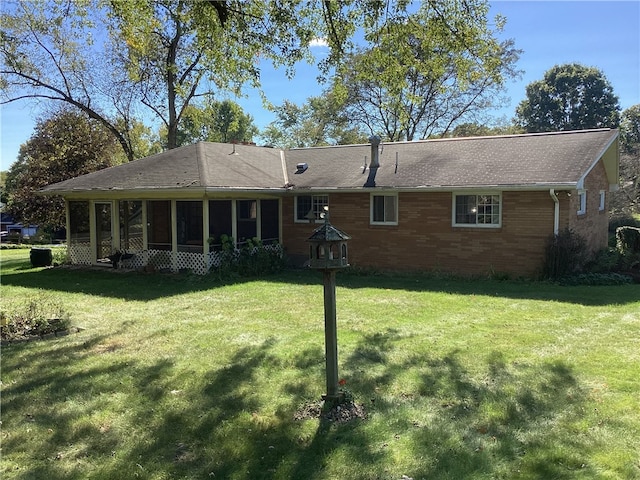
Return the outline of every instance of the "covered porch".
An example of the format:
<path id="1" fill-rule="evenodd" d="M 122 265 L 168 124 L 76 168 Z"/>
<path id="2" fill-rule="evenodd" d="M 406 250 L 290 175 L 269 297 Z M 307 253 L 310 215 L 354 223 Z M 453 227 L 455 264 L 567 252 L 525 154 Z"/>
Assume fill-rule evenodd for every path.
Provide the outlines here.
<path id="1" fill-rule="evenodd" d="M 220 265 L 223 250 L 242 248 L 249 241 L 252 245 L 256 240 L 267 248 L 280 249 L 281 233 L 281 203 L 279 198 L 265 197 L 248 198 L 243 198 L 157 199 L 89 199 L 75 198 L 66 200 L 67 242 L 71 264 L 118 266 L 135 269 L 144 268 L 156 271 L 190 271 L 197 274 L 205 274 L 212 268 Z"/>

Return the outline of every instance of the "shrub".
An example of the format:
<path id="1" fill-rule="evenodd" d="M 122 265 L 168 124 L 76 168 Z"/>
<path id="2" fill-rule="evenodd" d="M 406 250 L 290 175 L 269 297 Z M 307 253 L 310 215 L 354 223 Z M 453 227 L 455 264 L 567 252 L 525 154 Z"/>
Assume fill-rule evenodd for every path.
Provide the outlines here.
<path id="1" fill-rule="evenodd" d="M 246 240 L 239 250 L 236 246 L 233 238 L 226 235 L 221 235 L 221 251 L 218 256 L 219 262 L 212 271 L 217 274 L 220 278 L 227 276 L 234 276 L 246 277 L 257 276 L 268 273 L 273 273 L 282 270 L 285 265 L 283 250 L 280 244 L 268 245 L 264 246 L 259 239 L 255 238 Z"/>
<path id="2" fill-rule="evenodd" d="M 70 318 L 68 314 L 60 304 L 56 301 L 45 298 L 40 297 L 28 299 L 22 304 L 5 306 L 0 313 L 0 336 L 3 340 L 8 341 L 39 336 L 68 329 L 70 325 Z"/>
<path id="3" fill-rule="evenodd" d="M 629 226 L 621 226 L 616 229 L 616 246 L 619 252 L 623 255 L 629 255 L 640 254 L 640 228 Z"/>
<path id="4" fill-rule="evenodd" d="M 621 285 L 633 283 L 632 277 L 616 273 L 585 273 L 564 277 L 559 279 L 558 282 L 563 285 L 569 285 L 573 286 L 578 285 L 604 286 Z"/>
<path id="5" fill-rule="evenodd" d="M 640 220 L 630 214 L 620 214 L 612 217 L 609 221 L 609 232 L 615 232 L 620 227 L 627 226 L 636 227 L 640 227 Z"/>
<path id="6" fill-rule="evenodd" d="M 564 231 L 556 235 L 550 237 L 545 248 L 545 254 L 543 268 L 543 277 L 549 279 L 556 279 L 567 276 L 580 271 L 587 260 L 586 249 L 586 243 L 583 237 L 569 229 L 565 229 Z"/>

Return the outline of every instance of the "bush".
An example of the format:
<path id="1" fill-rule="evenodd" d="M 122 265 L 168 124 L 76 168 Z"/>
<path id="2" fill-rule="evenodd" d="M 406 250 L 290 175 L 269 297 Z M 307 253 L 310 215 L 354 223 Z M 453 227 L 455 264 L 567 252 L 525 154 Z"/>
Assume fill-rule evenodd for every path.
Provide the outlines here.
<path id="1" fill-rule="evenodd" d="M 221 251 L 219 257 L 219 264 L 211 271 L 221 277 L 230 276 L 250 277 L 280 271 L 285 267 L 285 263 L 282 246 L 278 244 L 264 246 L 258 238 L 249 239 L 243 244 L 241 248 L 235 248 L 235 243 L 233 238 L 226 235 L 221 235 Z"/>
<path id="2" fill-rule="evenodd" d="M 58 302 L 44 298 L 39 297 L 26 300 L 24 304 L 12 305 L 5 307 L 0 312 L 0 338 L 4 341 L 10 341 L 40 336 L 68 329 L 70 325 L 70 317 Z"/>
<path id="3" fill-rule="evenodd" d="M 633 283 L 632 277 L 616 273 L 584 273 L 582 274 L 574 275 L 561 278 L 557 282 L 563 285 L 581 285 L 602 286 L 621 285 Z"/>
<path id="4" fill-rule="evenodd" d="M 612 217 L 609 221 L 609 232 L 615 232 L 618 228 L 623 226 L 640 227 L 640 220 L 630 214 L 620 214 Z"/>
<path id="5" fill-rule="evenodd" d="M 621 226 L 616 229 L 616 246 L 619 252 L 623 255 L 631 255 L 640 254 L 640 228 L 629 226 Z"/>
<path id="6" fill-rule="evenodd" d="M 543 269 L 543 277 L 549 279 L 556 279 L 570 275 L 580 271 L 584 265 L 587 259 L 586 250 L 586 242 L 581 236 L 569 229 L 567 229 L 557 235 L 554 235 L 550 237 L 545 248 L 545 255 Z"/>

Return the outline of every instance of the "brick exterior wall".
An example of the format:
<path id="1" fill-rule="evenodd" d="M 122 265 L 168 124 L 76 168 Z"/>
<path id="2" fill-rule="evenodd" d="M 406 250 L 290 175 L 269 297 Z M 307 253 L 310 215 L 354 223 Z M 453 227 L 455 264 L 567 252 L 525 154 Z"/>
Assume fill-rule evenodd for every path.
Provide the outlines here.
<path id="1" fill-rule="evenodd" d="M 400 193 L 398 197 L 398 226 L 369 225 L 370 193 L 336 193 L 328 195 L 332 224 L 352 236 L 349 246 L 349 261 L 355 266 L 397 270 L 415 270 L 452 272 L 459 274 L 488 274 L 492 272 L 502 272 L 518 275 L 534 275 L 540 270 L 546 240 L 553 232 L 553 201 L 547 191 L 541 192 L 503 192 L 502 197 L 503 212 L 501 228 L 452 227 L 452 193 Z M 294 223 L 293 196 L 283 199 L 283 236 L 285 248 L 288 254 L 301 259 L 308 258 L 308 239 L 315 225 Z"/>
<path id="2" fill-rule="evenodd" d="M 589 250 L 593 252 L 604 248 L 608 245 L 609 197 L 609 186 L 604 167 L 600 161 L 586 177 L 584 185 L 587 197 L 586 200 L 586 213 L 581 215 L 576 214 L 579 208 L 579 198 L 578 191 L 573 191 L 570 200 L 566 214 L 566 220 L 564 225 L 583 237 L 586 240 Z M 605 201 L 604 210 L 599 209 L 601 189 L 605 191 Z"/>
<path id="3" fill-rule="evenodd" d="M 482 275 L 501 272 L 519 276 L 534 276 L 541 272 L 545 246 L 554 229 L 554 202 L 548 191 L 514 191 L 502 193 L 502 224 L 500 228 L 452 227 L 452 192 L 422 192 L 400 193 L 398 197 L 398 226 L 370 225 L 370 192 L 354 193 L 328 193 L 332 224 L 352 236 L 349 246 L 349 261 L 352 266 L 397 270 L 441 271 L 465 275 Z M 577 215 L 578 201 L 577 191 L 557 193 L 559 204 L 559 229 L 570 228 L 586 238 L 590 250 L 602 249 L 607 245 L 608 199 L 604 211 L 599 211 L 599 191 L 609 189 L 604 168 L 600 162 L 586 178 L 587 210 L 586 215 Z M 308 258 L 308 238 L 317 225 L 294 222 L 294 196 L 283 198 L 282 209 L 284 250 L 295 260 L 301 263 Z"/>

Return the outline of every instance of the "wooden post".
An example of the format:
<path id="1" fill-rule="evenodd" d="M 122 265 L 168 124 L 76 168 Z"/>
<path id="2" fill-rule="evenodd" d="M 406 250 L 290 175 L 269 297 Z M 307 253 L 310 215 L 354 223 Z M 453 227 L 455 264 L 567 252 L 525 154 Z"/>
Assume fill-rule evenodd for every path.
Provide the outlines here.
<path id="1" fill-rule="evenodd" d="M 327 393 L 324 399 L 332 401 L 339 401 L 341 396 L 338 385 L 338 365 L 337 342 L 336 303 L 336 271 L 327 269 L 323 271 L 324 289 L 325 330 L 326 373 L 326 379 Z"/>

